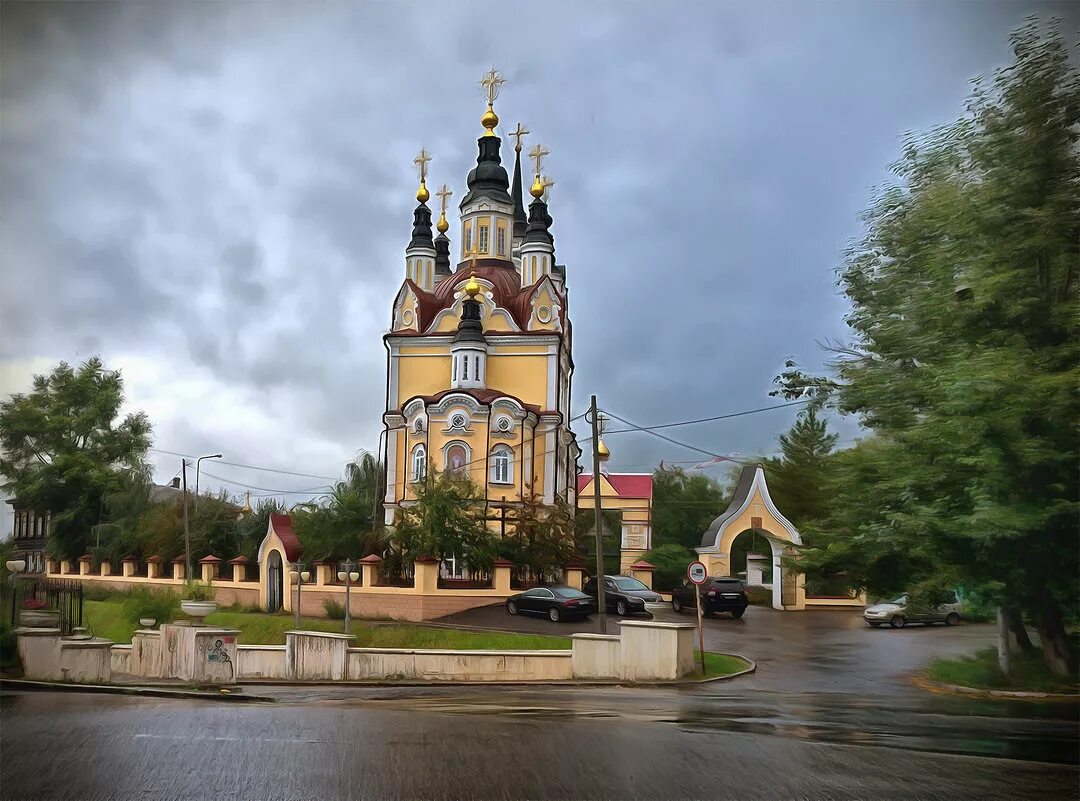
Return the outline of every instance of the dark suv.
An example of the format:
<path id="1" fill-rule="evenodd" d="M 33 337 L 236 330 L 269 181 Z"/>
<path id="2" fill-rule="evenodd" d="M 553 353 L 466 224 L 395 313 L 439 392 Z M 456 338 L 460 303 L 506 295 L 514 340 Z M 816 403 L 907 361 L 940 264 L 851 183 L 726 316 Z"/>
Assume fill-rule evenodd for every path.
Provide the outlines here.
<path id="1" fill-rule="evenodd" d="M 709 577 L 699 588 L 687 580 L 672 592 L 672 608 L 676 612 L 694 608 L 698 594 L 703 599 L 702 614 L 709 615 L 718 612 L 730 612 L 733 618 L 741 618 L 749 602 L 741 579 L 730 577 Z"/>

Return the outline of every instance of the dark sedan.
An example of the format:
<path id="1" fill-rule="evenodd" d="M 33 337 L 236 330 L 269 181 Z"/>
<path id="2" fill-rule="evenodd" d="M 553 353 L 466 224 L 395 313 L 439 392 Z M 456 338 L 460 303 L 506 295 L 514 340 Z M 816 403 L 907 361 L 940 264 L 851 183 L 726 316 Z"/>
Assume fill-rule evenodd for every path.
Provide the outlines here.
<path id="1" fill-rule="evenodd" d="M 686 609 L 694 609 L 699 593 L 703 601 L 701 614 L 710 615 L 719 612 L 730 612 L 733 618 L 742 618 L 749 601 L 742 580 L 731 577 L 709 577 L 699 588 L 687 581 L 672 592 L 672 607 L 675 612 L 680 612 Z"/>
<path id="2" fill-rule="evenodd" d="M 666 606 L 661 596 L 647 587 L 644 583 L 632 577 L 619 575 L 615 576 L 604 576 L 605 605 L 608 611 L 623 616 L 638 614 L 649 614 L 653 611 Z M 595 599 L 598 595 L 595 577 L 588 580 L 584 587 L 584 592 Z"/>
<path id="3" fill-rule="evenodd" d="M 566 619 L 587 617 L 597 610 L 595 599 L 580 591 L 566 585 L 551 585 L 543 587 L 537 587 L 510 597 L 505 604 L 510 615 L 525 614 L 545 615 L 554 622 Z"/>

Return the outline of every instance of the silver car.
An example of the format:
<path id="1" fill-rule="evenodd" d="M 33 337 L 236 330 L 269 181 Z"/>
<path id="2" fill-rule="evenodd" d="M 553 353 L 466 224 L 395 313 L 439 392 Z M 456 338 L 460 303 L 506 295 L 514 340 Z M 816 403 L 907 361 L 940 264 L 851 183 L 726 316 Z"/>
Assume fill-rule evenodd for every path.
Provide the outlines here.
<path id="1" fill-rule="evenodd" d="M 905 593 L 889 601 L 872 605 L 864 609 L 864 618 L 870 626 L 877 627 L 886 623 L 895 628 L 900 628 L 909 623 L 924 623 L 929 625 L 938 621 L 950 626 L 957 624 L 961 619 L 962 605 L 953 593 L 949 593 L 944 602 L 936 605 L 911 599 L 909 594 Z"/>

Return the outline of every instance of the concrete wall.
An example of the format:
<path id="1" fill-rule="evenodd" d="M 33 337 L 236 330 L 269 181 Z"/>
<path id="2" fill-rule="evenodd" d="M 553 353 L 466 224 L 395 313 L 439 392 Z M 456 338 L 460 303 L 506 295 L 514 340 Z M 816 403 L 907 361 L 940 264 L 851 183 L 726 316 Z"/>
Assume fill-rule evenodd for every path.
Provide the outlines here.
<path id="1" fill-rule="evenodd" d="M 237 668 L 238 680 L 253 679 L 288 679 L 286 656 L 286 645 L 239 645 L 237 649 Z"/>
<path id="2" fill-rule="evenodd" d="M 300 681 L 336 681 L 346 678 L 346 656 L 349 643 L 355 639 L 354 635 L 299 631 L 288 631 L 286 635 L 286 674 L 293 679 Z"/>
<path id="3" fill-rule="evenodd" d="M 111 648 L 111 668 L 112 674 L 127 674 L 131 672 L 130 667 L 130 662 L 132 646 L 127 644 L 114 644 Z"/>
<path id="4" fill-rule="evenodd" d="M 620 652 L 621 678 L 634 681 L 674 680 L 693 672 L 693 637 L 696 627 L 692 624 L 671 624 L 648 621 L 619 621 L 621 642 Z"/>
<path id="5" fill-rule="evenodd" d="M 61 637 L 59 629 L 34 629 L 20 628 L 16 630 L 18 651 L 23 667 L 23 673 L 26 679 L 49 681 L 67 681 L 85 683 L 108 683 L 112 678 L 112 642 L 104 639 L 80 640 Z"/>
<path id="6" fill-rule="evenodd" d="M 573 679 L 571 651 L 563 650 L 541 651 L 460 651 L 424 649 L 349 648 L 348 678 L 352 680 L 375 679 L 406 679 L 430 681 L 554 681 Z"/>
<path id="7" fill-rule="evenodd" d="M 601 679 L 622 676 L 621 657 L 621 637 L 617 635 L 606 635 L 582 633 L 573 635 L 572 657 L 573 677 L 581 679 Z"/>

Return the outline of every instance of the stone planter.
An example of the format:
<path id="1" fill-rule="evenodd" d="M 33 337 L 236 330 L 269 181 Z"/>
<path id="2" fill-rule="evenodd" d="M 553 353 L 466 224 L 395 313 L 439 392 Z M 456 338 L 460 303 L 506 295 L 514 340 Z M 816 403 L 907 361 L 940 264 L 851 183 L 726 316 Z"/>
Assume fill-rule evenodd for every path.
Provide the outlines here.
<path id="1" fill-rule="evenodd" d="M 60 615 L 59 611 L 53 610 L 38 610 L 24 609 L 19 611 L 19 624 L 24 627 L 33 628 L 58 628 Z"/>
<path id="2" fill-rule="evenodd" d="M 204 618 L 217 610 L 218 604 L 214 601 L 181 600 L 181 608 L 184 613 L 194 620 L 197 625 L 201 625 Z"/>
<path id="3" fill-rule="evenodd" d="M 153 627 L 156 623 L 156 619 L 152 618 L 140 618 L 139 621 L 140 626 L 144 629 L 149 629 Z"/>

